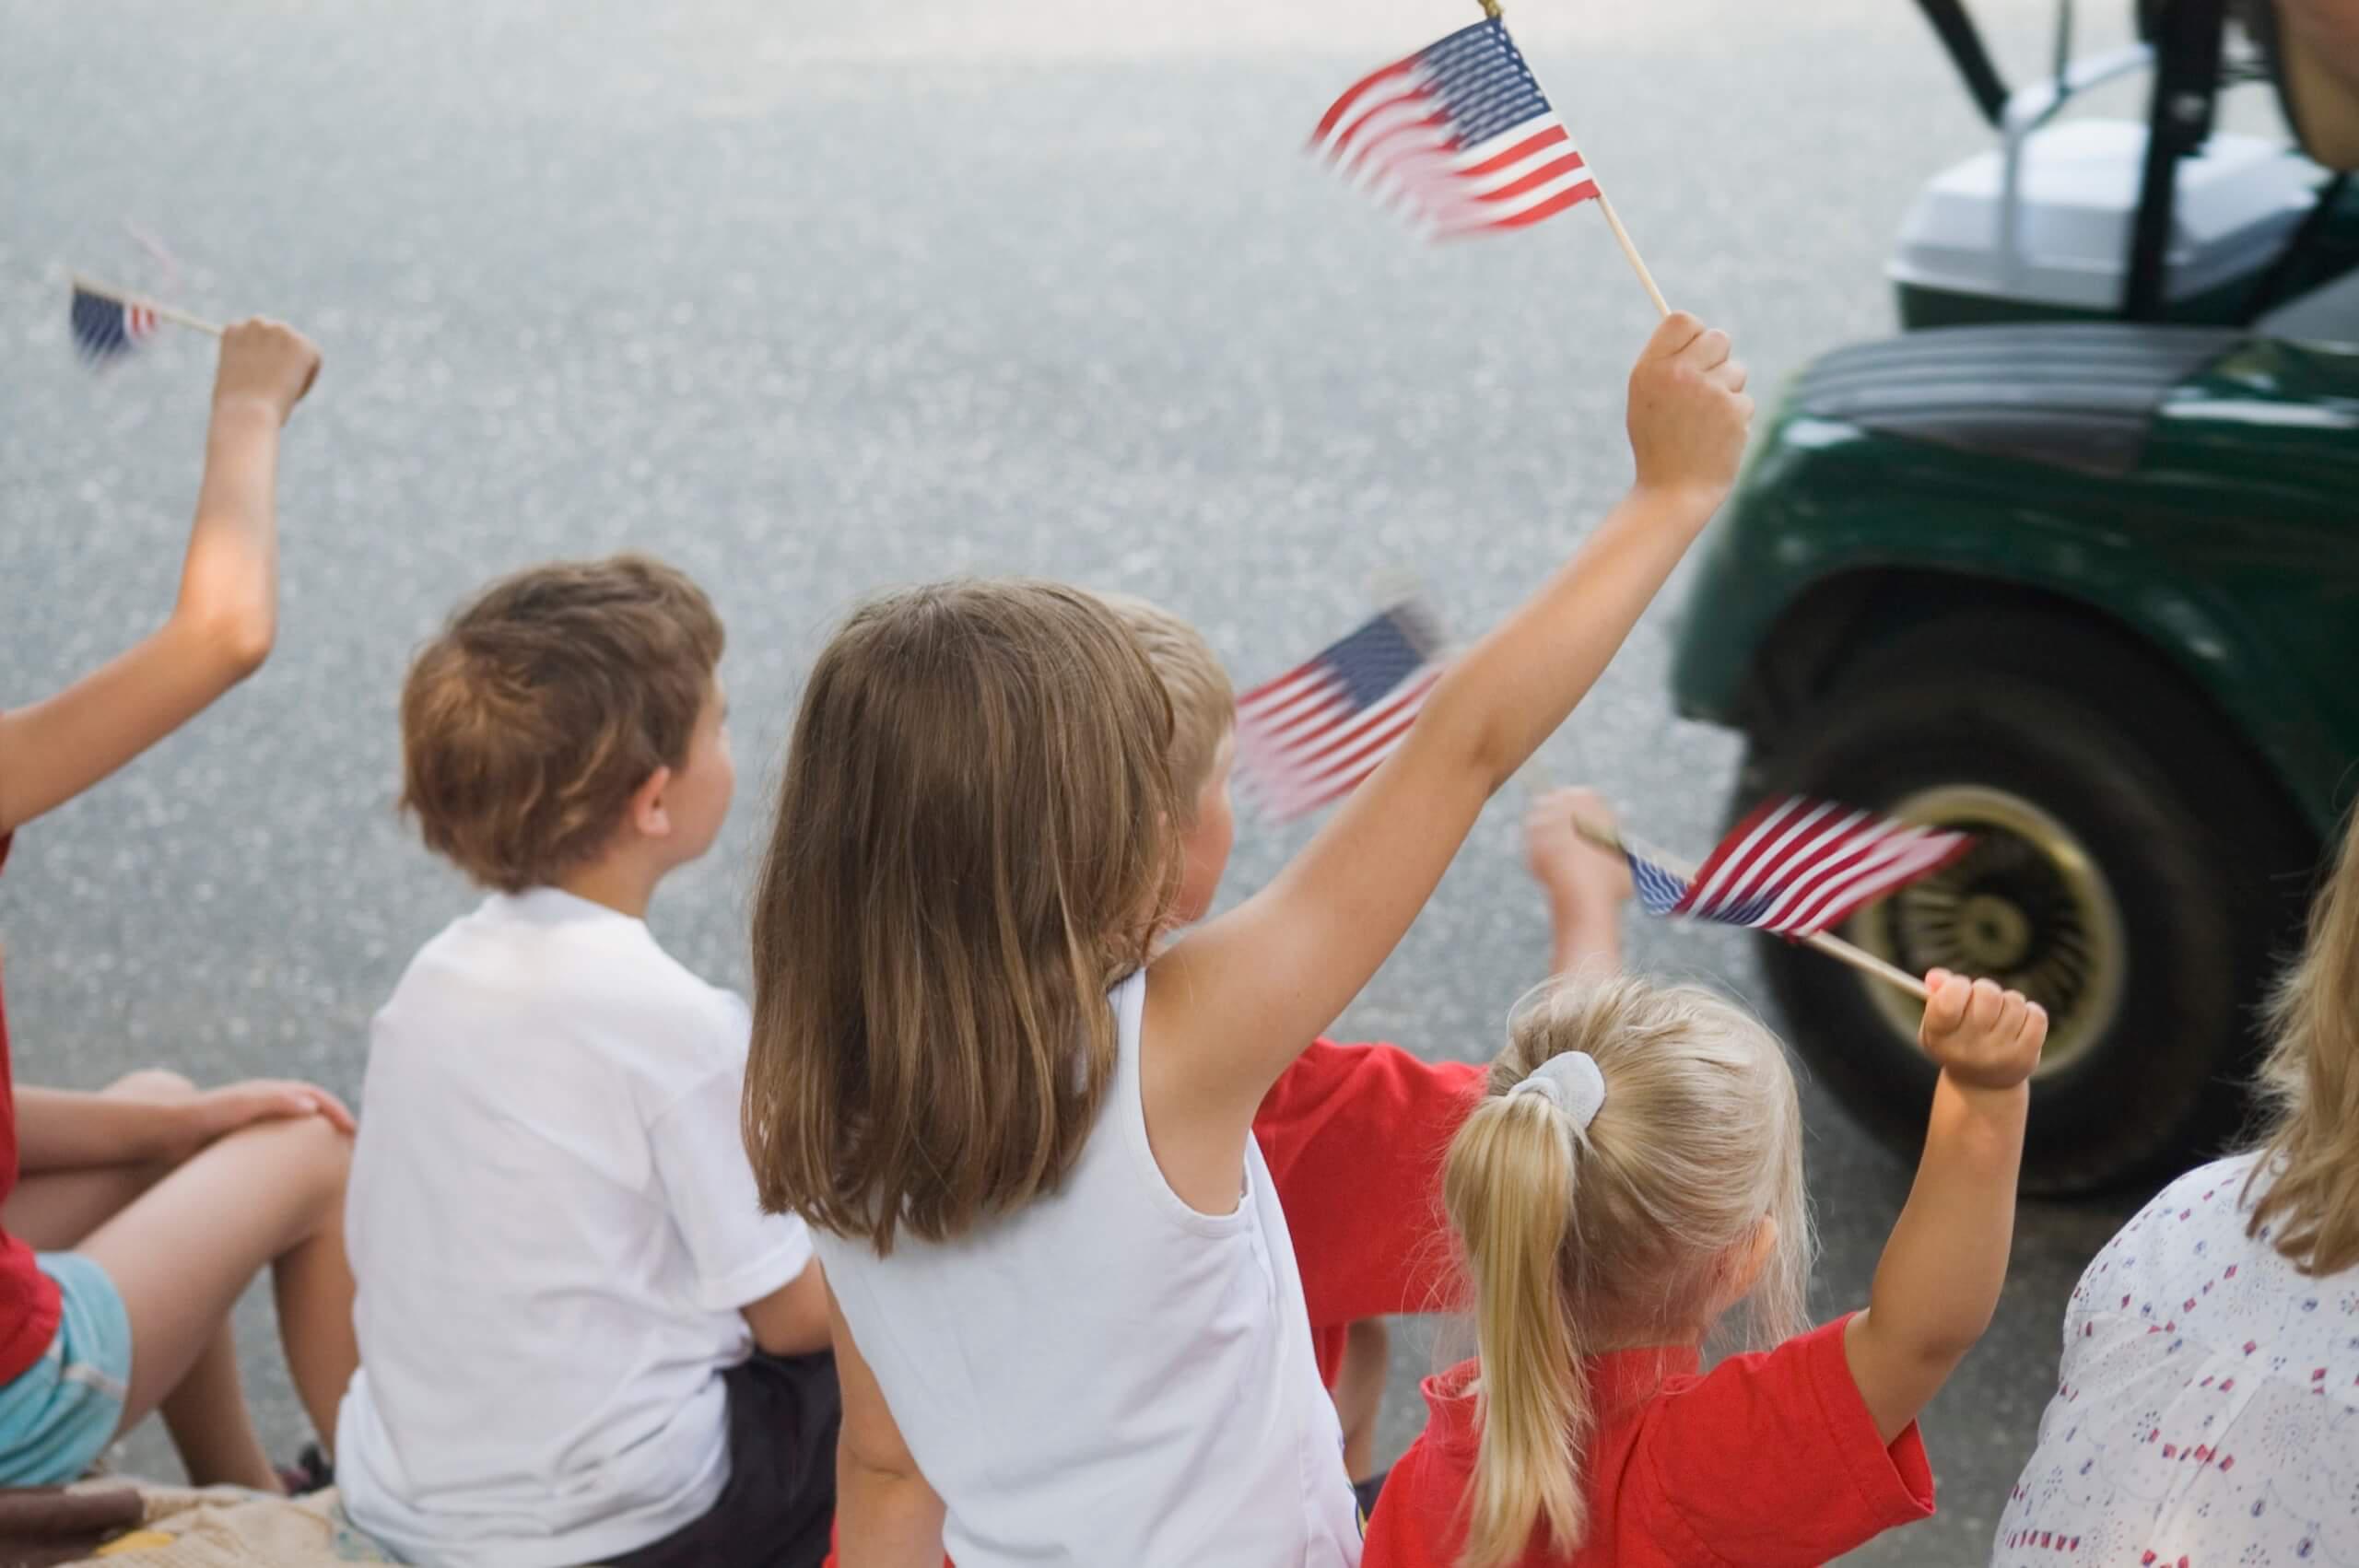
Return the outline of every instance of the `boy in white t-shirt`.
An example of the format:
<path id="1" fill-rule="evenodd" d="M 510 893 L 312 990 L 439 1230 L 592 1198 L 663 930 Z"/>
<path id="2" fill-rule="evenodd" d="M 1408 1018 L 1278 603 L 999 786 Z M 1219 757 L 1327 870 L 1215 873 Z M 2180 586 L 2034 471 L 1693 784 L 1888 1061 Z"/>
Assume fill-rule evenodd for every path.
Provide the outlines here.
<path id="1" fill-rule="evenodd" d="M 403 693 L 404 801 L 430 847 L 494 892 L 421 950 L 374 1023 L 346 1213 L 362 1364 L 339 1411 L 336 1474 L 354 1521 L 415 1562 L 443 1568 L 690 1568 L 818 1564 L 827 1552 L 839 1401 L 827 1339 L 827 1293 L 802 1222 L 761 1213 L 738 1126 L 750 1018 L 741 999 L 699 979 L 658 947 L 642 918 L 662 878 L 708 850 L 734 788 L 717 669 L 724 634 L 708 598 L 682 574 L 640 556 L 528 569 L 487 590 L 417 656 Z"/>

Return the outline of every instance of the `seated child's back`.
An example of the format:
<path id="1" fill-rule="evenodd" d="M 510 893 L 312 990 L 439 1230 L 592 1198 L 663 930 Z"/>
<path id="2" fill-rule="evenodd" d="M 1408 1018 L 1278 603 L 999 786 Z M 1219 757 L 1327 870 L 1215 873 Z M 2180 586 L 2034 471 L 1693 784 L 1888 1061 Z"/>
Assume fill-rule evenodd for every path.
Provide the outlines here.
<path id="1" fill-rule="evenodd" d="M 798 1281 L 812 1257 L 802 1223 L 761 1214 L 736 1127 L 749 1016 L 738 997 L 706 983 L 662 951 L 640 917 L 656 879 L 708 847 L 729 802 L 730 770 L 711 676 L 722 632 L 701 593 L 666 568 L 628 560 L 529 573 L 492 590 L 419 657 L 404 700 L 406 798 L 432 845 L 497 891 L 425 945 L 374 1022 L 348 1213 L 363 1364 L 340 1411 L 339 1477 L 355 1520 L 408 1555 L 432 1562 L 556 1565 L 609 1560 L 673 1535 L 712 1512 L 733 1471 L 727 1369 L 746 1360 L 756 1342 L 747 1309 Z"/>

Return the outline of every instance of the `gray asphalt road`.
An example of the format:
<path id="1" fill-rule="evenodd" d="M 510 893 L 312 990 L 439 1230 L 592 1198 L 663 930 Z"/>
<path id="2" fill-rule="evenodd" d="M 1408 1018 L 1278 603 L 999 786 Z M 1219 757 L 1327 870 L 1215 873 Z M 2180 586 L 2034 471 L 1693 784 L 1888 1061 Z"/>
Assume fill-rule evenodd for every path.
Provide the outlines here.
<path id="1" fill-rule="evenodd" d="M 742 985 L 745 879 L 798 673 L 833 617 L 867 588 L 954 571 L 1040 571 L 1151 593 L 1198 617 L 1241 675 L 1269 671 L 1351 621 L 1375 573 L 1414 570 L 1457 626 L 1479 626 L 1579 536 L 1623 482 L 1620 380 L 1649 323 L 1646 302 L 1590 214 L 1513 240 L 1421 248 L 1298 156 L 1317 111 L 1355 73 L 1473 12 L 1448 2 L 940 0 L 882 8 L 738 0 L 688 6 L 422 0 L 376 6 L 0 4 L 0 702 L 41 694 L 150 626 L 169 602 L 200 455 L 207 345 L 182 334 L 100 377 L 76 365 L 64 331 L 67 264 L 163 286 L 125 220 L 165 240 L 192 307 L 285 315 L 319 336 L 329 368 L 288 443 L 283 637 L 263 675 L 116 781 L 25 834 L 0 891 L 20 1075 L 85 1087 L 153 1061 L 212 1081 L 268 1071 L 358 1087 L 367 1020 L 414 947 L 471 900 L 394 820 L 394 694 L 406 651 L 472 584 L 521 562 L 635 544 L 676 559 L 709 583 L 727 617 L 744 798 L 719 850 L 661 898 L 659 934 L 702 971 Z M 1735 329 L 1766 385 L 1822 347 L 1888 327 L 1880 259 L 1914 187 L 1983 137 L 1911 8 L 1895 0 L 1662 0 L 1621 8 L 1522 0 L 1523 38 L 1673 298 Z M 2122 1211 L 2027 1207 L 2001 1322 L 1928 1419 L 1942 1514 L 1859 1562 L 1978 1562 L 2046 1398 L 2064 1293 Z M 1486 1055 L 1545 940 L 1506 806 L 1485 823 L 1420 925 L 1343 1026 L 1446 1057 Z M 1701 848 L 1719 815 L 1735 743 L 1668 714 L 1666 602 L 1549 753 L 1554 772 L 1605 787 L 1652 838 Z M 1857 1305 L 1908 1176 L 1813 1094 L 1811 1167 L 1826 1243 L 1821 1305 Z M 1637 930 L 1635 961 L 1760 995 L 1751 955 L 1731 939 Z M 241 1322 L 252 1387 L 278 1450 L 301 1438 L 259 1295 Z M 1388 1439 L 1406 1442 L 1431 1352 L 1423 1329 L 1399 1336 Z M 1231 886 L 1265 878 L 1300 836 L 1247 825 Z M 2000 0 L 2010 51 L 2036 58 L 2042 7 Z M 151 1433 L 130 1463 L 170 1468 Z"/>

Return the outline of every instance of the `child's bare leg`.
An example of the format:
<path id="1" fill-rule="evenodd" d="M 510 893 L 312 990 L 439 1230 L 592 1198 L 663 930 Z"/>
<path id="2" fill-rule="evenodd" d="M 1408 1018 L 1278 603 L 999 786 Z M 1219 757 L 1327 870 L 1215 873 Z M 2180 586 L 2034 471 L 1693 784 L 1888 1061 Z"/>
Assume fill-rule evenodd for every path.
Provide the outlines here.
<path id="1" fill-rule="evenodd" d="M 342 1246 L 341 1209 L 350 1149 L 346 1137 L 317 1117 L 257 1125 L 218 1141 L 176 1169 L 102 1226 L 79 1249 L 102 1266 L 123 1297 L 132 1325 L 134 1354 L 123 1430 L 163 1404 L 195 1373 L 201 1388 L 220 1368 L 204 1364 L 244 1286 L 265 1266 L 273 1267 L 281 1337 L 296 1387 L 323 1443 L 332 1439 L 336 1408 L 358 1360 L 351 1320 L 353 1284 Z"/>
<path id="2" fill-rule="evenodd" d="M 264 1492 L 279 1492 L 282 1482 L 256 1429 L 243 1387 L 232 1325 L 226 1317 L 216 1328 L 185 1375 L 157 1409 L 193 1485 L 234 1485 Z"/>
<path id="3" fill-rule="evenodd" d="M 1375 1472 L 1374 1456 L 1378 1424 L 1390 1363 L 1390 1339 L 1388 1327 L 1382 1319 L 1364 1319 L 1350 1324 L 1332 1396 L 1344 1434 L 1344 1461 L 1348 1476 L 1356 1482 L 1369 1479 Z"/>
<path id="4" fill-rule="evenodd" d="M 187 1374 L 160 1404 L 159 1412 L 193 1485 L 232 1484 L 270 1491 L 278 1484 L 244 1398 L 231 1325 L 222 1320 Z M 156 1185 L 172 1167 L 156 1164 L 127 1164 L 27 1174 L 0 1210 L 0 1225 L 41 1251 L 71 1250 Z M 194 1096 L 196 1089 L 187 1079 L 168 1071 L 134 1072 L 108 1086 L 103 1094 L 169 1104 Z"/>

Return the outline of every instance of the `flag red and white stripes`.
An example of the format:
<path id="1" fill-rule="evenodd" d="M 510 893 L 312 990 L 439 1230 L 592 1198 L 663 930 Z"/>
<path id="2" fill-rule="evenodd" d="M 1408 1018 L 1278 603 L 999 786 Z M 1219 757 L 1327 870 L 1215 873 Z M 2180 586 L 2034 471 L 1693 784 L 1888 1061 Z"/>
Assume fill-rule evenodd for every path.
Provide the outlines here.
<path id="1" fill-rule="evenodd" d="M 1692 877 L 1683 877 L 1635 849 L 1627 850 L 1640 903 L 1651 913 L 1750 928 L 1800 940 L 1838 925 L 1858 909 L 1955 861 L 1972 846 L 1969 836 L 1908 825 L 1843 806 L 1795 797 L 1762 807 L 1726 837 Z"/>
<path id="2" fill-rule="evenodd" d="M 1446 665 L 1438 627 L 1420 605 L 1405 602 L 1388 610 L 1293 670 L 1242 695 L 1238 705 L 1238 764 L 1246 790 L 1263 809 L 1281 820 L 1306 814 L 1350 791 L 1401 744 Z"/>
<path id="3" fill-rule="evenodd" d="M 1438 238 L 1530 226 L 1600 195 L 1600 189 L 1565 126 L 1543 93 L 1500 20 L 1490 18 L 1462 29 L 1355 83 L 1329 110 L 1313 134 L 1312 146 L 1347 175 L 1403 207 Z"/>

